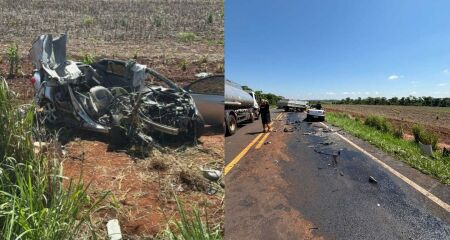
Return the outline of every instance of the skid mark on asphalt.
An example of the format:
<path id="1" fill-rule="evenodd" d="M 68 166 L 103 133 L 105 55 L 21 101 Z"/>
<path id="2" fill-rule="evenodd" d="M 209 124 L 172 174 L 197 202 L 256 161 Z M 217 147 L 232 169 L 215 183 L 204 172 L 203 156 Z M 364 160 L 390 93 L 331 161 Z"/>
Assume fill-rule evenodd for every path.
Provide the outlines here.
<path id="1" fill-rule="evenodd" d="M 450 212 L 450 205 L 440 199 L 408 178 L 397 171 L 385 163 L 366 151 L 350 140 L 340 134 L 336 132 L 335 133 L 335 134 L 358 150 L 360 151 L 379 164 L 384 168 L 402 180 L 422 194 L 429 199 L 441 207 L 448 212 Z M 325 123 L 320 123 L 322 124 L 327 127 L 328 127 Z"/>
<path id="2" fill-rule="evenodd" d="M 263 134 L 264 133 L 259 133 L 241 152 L 228 164 L 225 166 L 224 171 L 224 175 L 227 175 L 230 170 L 242 159 L 252 147 L 259 139 Z M 274 119 L 278 120 L 281 116 L 282 118 L 283 113 L 281 113 Z M 263 137 L 263 140 L 268 138 L 268 133 L 265 134 L 267 135 Z M 272 126 L 273 122 L 269 125 Z"/>

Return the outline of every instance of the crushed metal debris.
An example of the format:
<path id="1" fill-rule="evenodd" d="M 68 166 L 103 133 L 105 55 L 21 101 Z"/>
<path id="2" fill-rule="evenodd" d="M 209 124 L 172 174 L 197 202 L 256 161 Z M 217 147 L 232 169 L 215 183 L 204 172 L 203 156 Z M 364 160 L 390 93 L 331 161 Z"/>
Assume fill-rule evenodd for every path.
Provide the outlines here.
<path id="1" fill-rule="evenodd" d="M 57 38 L 53 38 L 51 34 L 41 36 L 34 41 L 30 53 L 34 67 L 32 82 L 36 90 L 36 102 L 42 110 L 37 114 L 41 122 L 52 125 L 62 123 L 67 126 L 84 129 L 95 132 L 110 134 L 112 146 L 122 146 L 130 144 L 143 145 L 154 145 L 154 138 L 162 142 L 167 134 L 184 137 L 186 141 L 196 142 L 197 138 L 201 136 L 204 125 L 202 117 L 198 111 L 190 94 L 162 75 L 152 69 L 132 61 L 124 61 L 109 59 L 103 59 L 90 65 L 72 61 L 66 59 L 66 49 L 67 35 L 63 34 Z"/>

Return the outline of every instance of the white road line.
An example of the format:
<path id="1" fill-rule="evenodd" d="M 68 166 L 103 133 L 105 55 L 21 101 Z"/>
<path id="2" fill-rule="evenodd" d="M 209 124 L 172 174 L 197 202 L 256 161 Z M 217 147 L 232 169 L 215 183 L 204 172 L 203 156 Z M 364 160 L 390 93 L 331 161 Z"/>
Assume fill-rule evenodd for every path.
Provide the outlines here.
<path id="1" fill-rule="evenodd" d="M 373 160 L 378 163 L 387 170 L 405 182 L 418 191 L 424 195 L 429 199 L 444 209 L 448 212 L 450 212 L 450 205 L 440 199 L 431 193 L 414 182 L 391 167 L 371 154 L 366 151 L 362 148 L 357 145 L 350 140 L 340 134 L 336 132 L 334 133 L 338 135 L 338 136 L 360 151 L 365 154 Z M 321 122 L 324 126 L 328 127 L 327 125 Z"/>

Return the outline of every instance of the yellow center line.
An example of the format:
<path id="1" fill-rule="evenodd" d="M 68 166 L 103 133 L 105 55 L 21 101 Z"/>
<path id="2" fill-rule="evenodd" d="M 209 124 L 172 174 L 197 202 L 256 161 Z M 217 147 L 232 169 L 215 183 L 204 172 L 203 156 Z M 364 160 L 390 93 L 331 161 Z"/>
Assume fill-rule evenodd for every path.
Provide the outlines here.
<path id="1" fill-rule="evenodd" d="M 270 132 L 269 132 L 264 135 L 264 136 L 259 142 L 256 146 L 255 148 L 256 150 L 261 148 L 264 143 L 267 139 L 270 134 Z M 274 119 L 277 120 L 281 119 L 284 113 L 281 113 Z M 271 126 L 272 126 L 274 122 L 272 122 L 268 125 Z"/>
<path id="2" fill-rule="evenodd" d="M 224 171 L 224 175 L 227 175 L 230 170 L 242 159 L 252 147 L 255 143 L 256 144 L 263 134 L 264 133 L 259 133 L 254 139 L 229 163 L 225 166 Z M 268 137 L 269 133 L 265 133 L 267 134 L 261 139 L 263 139 L 262 143 Z M 283 113 L 281 113 L 274 119 L 279 119 L 282 117 Z M 272 122 L 268 125 L 272 126 L 273 122 Z"/>
<path id="3" fill-rule="evenodd" d="M 270 132 L 269 132 L 264 135 L 264 136 L 259 142 L 256 146 L 255 149 L 257 149 L 261 148 L 261 147 L 270 134 Z"/>
<path id="4" fill-rule="evenodd" d="M 228 175 L 227 174 L 241 159 L 251 148 L 258 140 L 263 134 L 264 133 L 259 133 L 252 141 L 252 142 L 245 147 L 230 163 L 225 166 L 224 171 L 224 175 Z"/>

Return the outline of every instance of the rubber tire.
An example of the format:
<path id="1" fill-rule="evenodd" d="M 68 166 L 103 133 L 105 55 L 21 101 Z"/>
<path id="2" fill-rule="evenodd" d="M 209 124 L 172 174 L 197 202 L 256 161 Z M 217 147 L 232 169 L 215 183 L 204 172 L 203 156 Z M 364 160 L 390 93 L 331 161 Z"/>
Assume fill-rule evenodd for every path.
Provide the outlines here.
<path id="1" fill-rule="evenodd" d="M 236 134 L 235 133 L 237 129 L 237 121 L 235 116 L 231 115 L 230 114 L 227 118 L 226 125 L 226 136 L 230 136 L 234 134 Z"/>
<path id="2" fill-rule="evenodd" d="M 254 118 L 254 112 L 253 111 L 249 114 L 251 115 L 249 120 L 248 121 L 249 123 L 253 123 L 254 121 L 255 116 Z"/>
<path id="3" fill-rule="evenodd" d="M 44 124 L 48 126 L 52 126 L 57 124 L 61 121 L 61 117 L 56 108 L 56 107 L 53 103 L 48 100 L 44 100 L 39 104 L 42 109 L 44 109 L 44 111 L 48 110 L 50 108 L 54 109 L 54 112 L 53 117 L 56 119 L 49 121 L 48 118 L 45 116 L 40 116 L 40 118 L 44 117 Z"/>
<path id="4" fill-rule="evenodd" d="M 256 115 L 255 120 L 259 120 L 260 116 L 259 112 L 258 114 L 257 112 Z"/>

